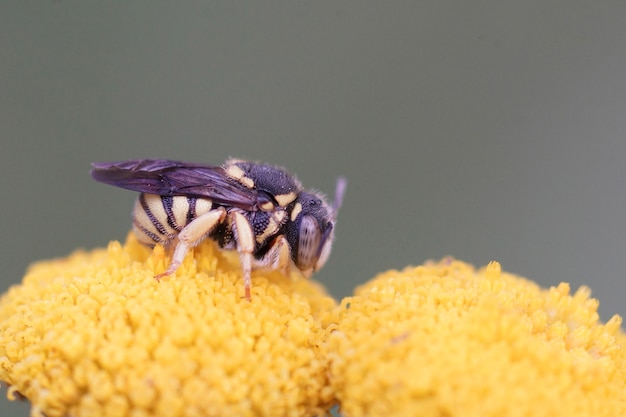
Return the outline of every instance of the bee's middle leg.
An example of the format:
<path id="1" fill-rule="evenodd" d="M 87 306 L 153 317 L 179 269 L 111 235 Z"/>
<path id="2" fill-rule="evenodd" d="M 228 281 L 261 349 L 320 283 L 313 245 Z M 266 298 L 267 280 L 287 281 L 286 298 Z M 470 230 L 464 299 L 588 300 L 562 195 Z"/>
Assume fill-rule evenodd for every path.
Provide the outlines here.
<path id="1" fill-rule="evenodd" d="M 239 212 L 233 211 L 230 215 L 232 216 L 233 228 L 237 244 L 237 248 L 239 253 L 242 266 L 245 293 L 245 297 L 249 302 L 251 299 L 251 273 L 254 249 L 255 249 L 255 236 L 249 221 Z"/>
<path id="2" fill-rule="evenodd" d="M 223 222 L 226 217 L 227 211 L 222 207 L 207 212 L 194 219 L 183 228 L 178 235 L 178 240 L 169 266 L 166 271 L 153 277 L 158 280 L 175 272 L 177 268 L 181 265 L 189 249 L 201 242 L 203 238 L 215 228 L 219 224 Z"/>

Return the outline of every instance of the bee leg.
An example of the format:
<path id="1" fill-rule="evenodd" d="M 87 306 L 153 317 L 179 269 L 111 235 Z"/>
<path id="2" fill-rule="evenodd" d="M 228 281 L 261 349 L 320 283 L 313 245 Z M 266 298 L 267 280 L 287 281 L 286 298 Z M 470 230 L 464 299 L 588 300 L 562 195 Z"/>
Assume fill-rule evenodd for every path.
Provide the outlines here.
<path id="1" fill-rule="evenodd" d="M 166 271 L 154 276 L 157 281 L 164 277 L 174 273 L 183 261 L 189 249 L 193 247 L 202 241 L 205 235 L 209 233 L 226 218 L 226 211 L 222 206 L 217 209 L 209 211 L 197 217 L 183 228 L 178 235 L 178 241 L 174 250 L 170 264 Z"/>
<path id="2" fill-rule="evenodd" d="M 272 270 L 281 270 L 284 275 L 288 275 L 289 268 L 291 265 L 291 256 L 288 242 L 285 237 L 281 235 L 282 236 L 277 237 L 271 242 L 269 251 L 261 259 L 253 261 L 255 268 L 266 268 Z"/>
<path id="3" fill-rule="evenodd" d="M 232 213 L 233 228 L 242 266 L 245 292 L 245 298 L 249 301 L 251 301 L 251 273 L 253 257 L 255 246 L 254 233 L 248 220 L 240 213 L 234 210 Z"/>
<path id="4" fill-rule="evenodd" d="M 290 247 L 288 242 L 284 236 L 280 236 L 276 241 L 274 245 L 276 246 L 276 252 L 273 267 L 275 269 L 280 269 L 285 276 L 287 276 L 291 265 L 291 254 Z M 274 246 L 271 248 L 274 249 Z"/>
<path id="5" fill-rule="evenodd" d="M 288 276 L 294 265 L 292 258 L 291 249 L 288 242 L 285 237 L 280 238 L 283 242 L 281 247 L 279 268 L 280 267 L 284 276 Z"/>

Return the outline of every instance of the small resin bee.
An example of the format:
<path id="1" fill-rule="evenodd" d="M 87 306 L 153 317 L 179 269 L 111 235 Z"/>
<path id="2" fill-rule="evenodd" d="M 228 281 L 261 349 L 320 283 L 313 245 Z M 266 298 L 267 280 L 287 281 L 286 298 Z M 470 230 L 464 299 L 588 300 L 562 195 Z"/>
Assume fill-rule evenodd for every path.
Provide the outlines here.
<path id="1" fill-rule="evenodd" d="M 251 269 L 263 268 L 287 270 L 293 264 L 307 276 L 321 268 L 329 256 L 334 235 L 334 226 L 346 186 L 345 178 L 338 178 L 334 202 L 330 206 L 319 192 L 303 190 L 299 181 L 282 168 L 266 164 L 230 159 L 222 167 L 166 160 L 134 160 L 118 162 L 93 163 L 91 174 L 96 181 L 140 192 L 133 211 L 133 230 L 140 242 L 152 247 L 157 244 L 175 247 L 170 264 L 166 271 L 155 276 L 157 280 L 174 272 L 179 267 L 188 251 L 209 236 L 222 248 L 238 251 L 242 265 L 246 299 L 250 300 Z"/>

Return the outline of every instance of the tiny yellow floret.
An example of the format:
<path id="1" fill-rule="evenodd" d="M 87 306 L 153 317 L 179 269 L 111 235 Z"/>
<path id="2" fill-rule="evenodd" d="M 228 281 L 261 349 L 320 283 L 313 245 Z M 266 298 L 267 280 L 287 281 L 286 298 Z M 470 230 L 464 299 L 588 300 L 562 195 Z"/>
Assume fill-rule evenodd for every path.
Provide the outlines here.
<path id="1" fill-rule="evenodd" d="M 384 273 L 357 289 L 355 296 L 344 299 L 329 320 L 326 349 L 330 362 L 331 386 L 340 403 L 341 415 L 347 417 L 373 416 L 470 417 L 520 416 L 607 417 L 626 416 L 626 338 L 620 329 L 621 317 L 615 316 L 602 325 L 597 314 L 598 301 L 590 298 L 590 290 L 584 286 L 571 296 L 567 283 L 545 291 L 528 280 L 502 272 L 499 263 L 493 262 L 480 270 L 447 257 L 440 262 Z"/>
<path id="2" fill-rule="evenodd" d="M 64 259 L 39 262 L 30 267 L 21 285 L 13 286 L 0 300 L 0 379 L 10 386 L 8 393 L 11 400 L 18 394 L 30 400 L 33 414 L 42 413 L 49 417 L 125 416 L 308 416 L 325 413 L 332 399 L 327 380 L 327 364 L 319 346 L 324 334 L 320 316 L 335 308 L 335 303 L 318 284 L 297 275 L 286 277 L 279 272 L 254 273 L 251 302 L 244 299 L 240 265 L 208 239 L 194 250 L 173 275 L 158 282 L 152 277 L 167 267 L 169 258 L 161 246 L 152 250 L 144 248 L 130 234 L 125 245 L 113 241 L 106 249 L 77 252 Z"/>

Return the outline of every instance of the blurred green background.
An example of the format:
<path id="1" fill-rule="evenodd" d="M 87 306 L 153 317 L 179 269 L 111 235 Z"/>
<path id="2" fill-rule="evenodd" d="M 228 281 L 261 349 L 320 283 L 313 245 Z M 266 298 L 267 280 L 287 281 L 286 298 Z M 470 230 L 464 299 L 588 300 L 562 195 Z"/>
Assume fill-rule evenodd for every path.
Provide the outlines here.
<path id="1" fill-rule="evenodd" d="M 92 182 L 88 174 L 89 162 L 154 157 L 219 164 L 231 156 L 281 164 L 297 174 L 305 185 L 333 194 L 336 176 L 345 175 L 350 181 L 339 220 L 335 248 L 327 265 L 317 276 L 338 299 L 351 293 L 352 289 L 382 271 L 449 255 L 482 266 L 495 258 L 507 269 L 549 286 L 568 280 L 574 289 L 585 283 L 600 300 L 602 318 L 625 313 L 626 277 L 626 2 L 560 1 L 276 2 L 5 2 L 0 6 L 0 163 L 2 259 L 1 291 L 19 282 L 27 265 L 33 260 L 64 256 L 77 248 L 95 248 L 127 235 L 134 193 Z M 27 415 L 26 406 L 8 405 L 1 390 L 0 415 Z"/>

